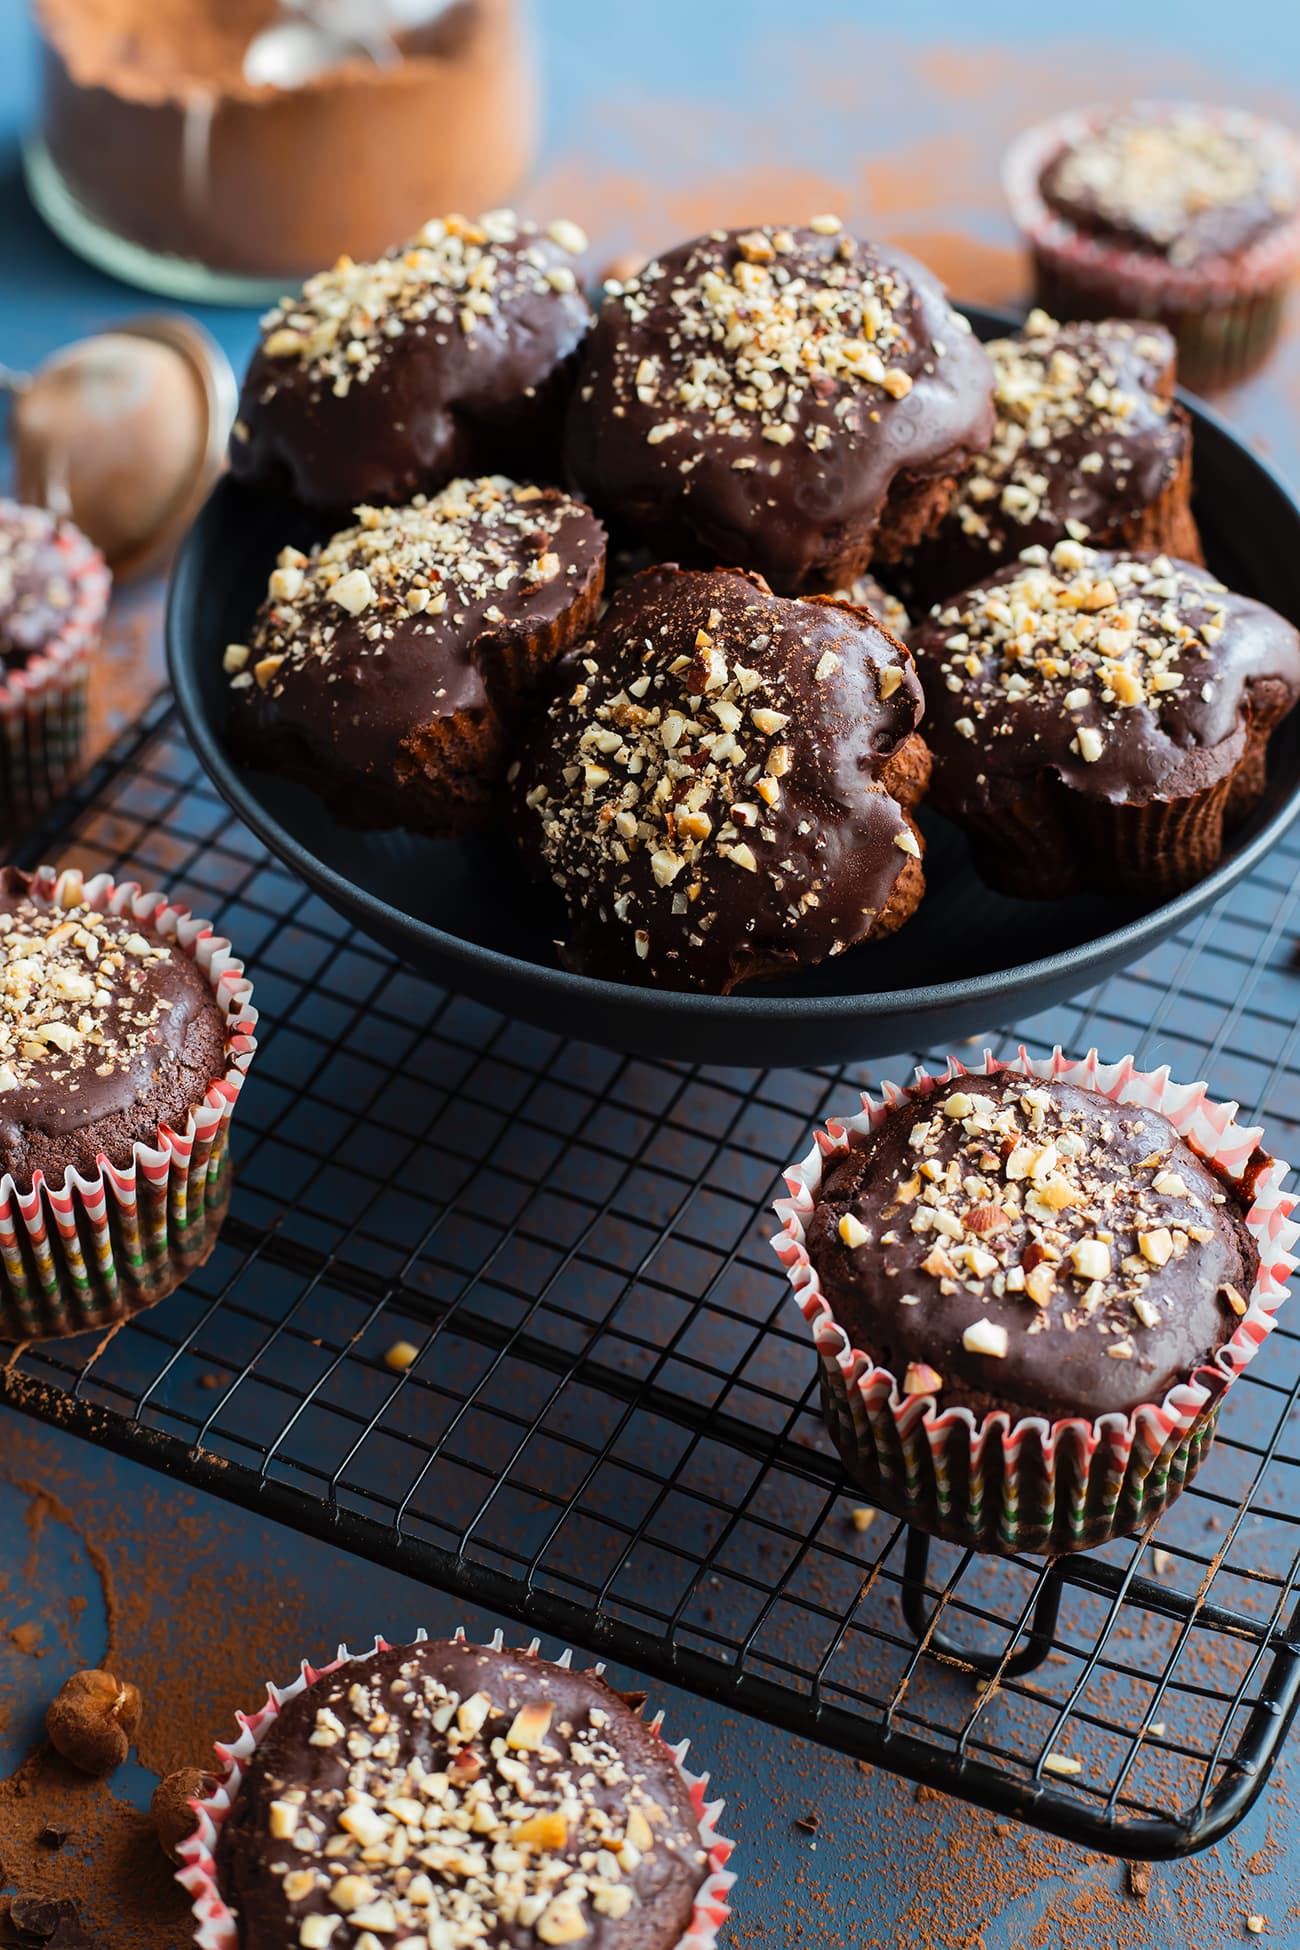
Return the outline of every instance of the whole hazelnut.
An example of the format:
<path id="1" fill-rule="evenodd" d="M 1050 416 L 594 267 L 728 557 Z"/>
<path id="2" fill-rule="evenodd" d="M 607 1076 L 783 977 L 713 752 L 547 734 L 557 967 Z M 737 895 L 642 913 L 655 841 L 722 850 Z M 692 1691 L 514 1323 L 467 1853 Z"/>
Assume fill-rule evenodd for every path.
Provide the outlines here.
<path id="1" fill-rule="evenodd" d="M 196 1828 L 196 1817 L 190 1802 L 208 1798 L 216 1784 L 215 1777 L 194 1767 L 182 1767 L 160 1781 L 152 1796 L 151 1810 L 160 1847 L 173 1862 L 180 1862 L 179 1847 Z"/>
<path id="2" fill-rule="evenodd" d="M 46 1727 L 51 1744 L 64 1759 L 91 1776 L 108 1774 L 126 1759 L 132 1738 L 141 1720 L 141 1699 L 137 1688 L 102 1670 L 88 1669 L 71 1675 L 47 1710 Z"/>

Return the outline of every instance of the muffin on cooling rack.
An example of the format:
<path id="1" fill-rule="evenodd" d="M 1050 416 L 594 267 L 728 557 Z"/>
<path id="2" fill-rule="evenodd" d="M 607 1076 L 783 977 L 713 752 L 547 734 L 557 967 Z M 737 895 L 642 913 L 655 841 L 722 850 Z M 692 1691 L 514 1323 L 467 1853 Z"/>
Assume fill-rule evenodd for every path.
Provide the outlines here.
<path id="1" fill-rule="evenodd" d="M 555 479 L 561 413 L 572 375 L 572 356 L 588 330 L 592 314 L 582 287 L 587 240 L 577 225 L 561 219 L 544 229 L 505 210 L 472 222 L 456 215 L 432 221 L 411 241 L 373 263 L 355 263 L 345 256 L 268 314 L 244 384 L 231 446 L 231 469 L 237 478 L 293 495 L 307 506 L 338 511 L 366 502 L 397 502 L 440 487 L 457 475 L 499 472 Z"/>
<path id="2" fill-rule="evenodd" d="M 1240 378 L 1267 354 L 1277 335 L 1286 290 L 1300 256 L 1300 148 L 1288 130 L 1237 110 L 1166 101 L 1085 110 L 1028 130 L 1007 155 L 1004 177 L 1013 212 L 1033 252 L 1038 302 L 1062 318 L 1140 317 L 1164 322 L 1178 339 L 1181 377 L 1192 387 L 1218 386 Z"/>
<path id="3" fill-rule="evenodd" d="M 317 791 L 342 823 L 363 829 L 401 826 L 437 837 L 463 833 L 492 816 L 506 768 L 511 726 L 534 697 L 558 654 L 594 619 L 603 586 L 604 531 L 586 507 L 560 493 L 489 477 L 452 483 L 436 496 L 393 509 L 360 508 L 358 522 L 307 556 L 291 548 L 282 553 L 247 644 L 231 644 L 224 653 L 231 695 L 230 734 L 238 752 L 249 764 L 299 780 Z"/>
<path id="4" fill-rule="evenodd" d="M 1033 549 L 994 576 L 936 608 L 911 637 L 926 697 L 926 735 L 935 759 L 932 802 L 968 830 L 984 877 L 1011 894 L 1047 898 L 1094 886 L 1152 900 L 1164 898 L 1210 873 L 1222 855 L 1225 826 L 1248 811 L 1264 791 L 1268 738 L 1300 696 L 1300 633 L 1264 604 L 1231 593 L 1202 567 L 1162 556 L 1094 550 L 1069 540 L 1051 550 Z"/>
<path id="5" fill-rule="evenodd" d="M 993 1552 L 1082 1550 L 1147 1526 L 1180 1491 L 1209 1451 L 1223 1393 L 1272 1328 L 1294 1262 L 1293 1198 L 1280 1190 L 1288 1168 L 1260 1150 L 1260 1132 L 1236 1125 L 1235 1109 L 1123 1062 L 1055 1058 L 925 1074 L 829 1130 L 791 1173 L 776 1246 L 816 1340 L 827 1424 L 850 1473 L 875 1502 L 936 1535 Z"/>
<path id="6" fill-rule="evenodd" d="M 924 792 L 930 760 L 920 736 L 921 693 L 908 651 L 863 611 L 828 598 L 780 599 L 757 574 L 666 567 L 644 571 L 619 590 L 593 637 L 564 660 L 559 695 L 536 727 L 515 779 L 516 817 L 525 857 L 561 891 L 569 913 L 561 954 L 575 969 L 611 980 L 727 994 L 739 984 L 805 968 L 903 924 L 923 896 L 922 849 L 910 812 Z"/>
<path id="7" fill-rule="evenodd" d="M 71 522 L 40 509 L 0 499 L 0 829 L 16 836 L 31 826 L 72 781 L 84 753 L 88 678 L 108 603 L 111 579 L 102 555 Z"/>
<path id="8" fill-rule="evenodd" d="M 212 1251 L 229 1199 L 228 1123 L 255 1047 L 251 987 L 225 941 L 159 894 L 142 894 L 137 885 L 43 869 L 35 877 L 7 867 L 0 874 L 0 1189 L 8 1236 L 0 1269 L 0 1339 L 29 1340 L 111 1324 L 164 1297 Z"/>
<path id="9" fill-rule="evenodd" d="M 247 1720 L 235 1745 L 218 1749 L 225 1778 L 199 1809 L 198 1832 L 181 1847 L 181 1881 L 193 1898 L 201 1950 L 283 1950 L 286 1944 L 364 1950 L 373 1944 L 587 1945 L 605 1950 L 709 1950 L 726 1915 L 730 1845 L 715 1834 L 720 1804 L 705 1804 L 705 1782 L 684 1771 L 682 1756 L 596 1673 L 501 1649 L 500 1636 L 488 1649 L 461 1639 L 377 1648 L 303 1676 Z"/>
<path id="10" fill-rule="evenodd" d="M 901 253 L 856 239 L 829 216 L 802 228 L 775 226 L 709 234 L 666 253 L 624 283 L 611 285 L 586 346 L 567 421 L 566 454 L 572 476 L 610 518 L 665 558 L 750 567 L 784 593 L 843 586 L 875 560 L 892 561 L 929 531 L 950 500 L 957 477 L 992 434 L 992 373 L 987 356 L 930 274 Z"/>
<path id="11" fill-rule="evenodd" d="M 1188 414 L 1173 401 L 1176 346 L 1163 326 L 1114 319 L 1061 325 L 1041 310 L 1031 313 L 1022 331 L 987 346 L 995 371 L 996 426 L 990 448 L 973 463 L 941 523 L 905 566 L 909 589 L 927 604 L 981 580 L 1035 544 L 1050 547 L 1067 537 L 1097 546 L 1155 550 L 1196 562 L 1203 558 L 1191 508 L 1192 438 Z"/>

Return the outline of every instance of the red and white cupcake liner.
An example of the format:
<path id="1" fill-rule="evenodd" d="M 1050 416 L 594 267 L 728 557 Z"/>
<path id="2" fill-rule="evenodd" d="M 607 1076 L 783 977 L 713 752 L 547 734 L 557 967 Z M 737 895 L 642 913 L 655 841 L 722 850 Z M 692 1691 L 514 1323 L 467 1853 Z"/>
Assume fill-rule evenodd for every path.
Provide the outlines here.
<path id="1" fill-rule="evenodd" d="M 879 1103 L 864 1092 L 861 1113 L 817 1131 L 813 1151 L 785 1174 L 790 1196 L 775 1203 L 783 1227 L 772 1241 L 818 1349 L 826 1421 L 849 1473 L 880 1506 L 936 1535 L 986 1552 L 1051 1554 L 1086 1549 L 1149 1525 L 1185 1486 L 1209 1450 L 1222 1397 L 1270 1334 L 1288 1289 L 1300 1227 L 1290 1218 L 1298 1198 L 1282 1189 L 1289 1167 L 1260 1151 L 1261 1131 L 1236 1123 L 1238 1105 L 1213 1103 L 1204 1084 L 1174 1085 L 1167 1069 L 1141 1072 L 1131 1056 L 1103 1065 L 1094 1050 L 1077 1062 L 1056 1050 L 1050 1058 L 1032 1059 L 1023 1048 L 1011 1063 L 985 1055 L 982 1066 L 967 1067 L 953 1057 L 939 1076 L 918 1068 L 911 1086 L 882 1085 Z M 964 1405 L 944 1408 L 934 1395 L 905 1396 L 898 1378 L 853 1346 L 834 1315 L 807 1250 L 806 1226 L 820 1191 L 825 1163 L 848 1150 L 852 1136 L 875 1130 L 896 1110 L 965 1076 L 990 1076 L 1009 1070 L 1039 1081 L 1061 1080 L 1124 1103 L 1160 1112 L 1184 1140 L 1244 1191 L 1250 1202 L 1244 1220 L 1259 1253 L 1259 1272 L 1232 1337 L 1159 1401 L 1090 1421 L 991 1413 L 981 1418 Z"/>
<path id="2" fill-rule="evenodd" d="M 99 912 L 121 916 L 194 960 L 210 983 L 227 1023 L 227 1067 L 192 1109 L 182 1132 L 159 1121 L 154 1142 L 136 1141 L 129 1166 L 115 1166 L 105 1156 L 93 1177 L 70 1167 L 57 1185 L 39 1171 L 23 1186 L 7 1173 L 0 1180 L 0 1340 L 20 1341 L 64 1335 L 115 1323 L 168 1294 L 213 1249 L 229 1198 L 228 1126 L 256 1047 L 252 986 L 226 939 L 164 895 L 100 874 L 85 882 L 78 870 L 40 867 L 31 880 L 32 897 L 64 908 L 84 904 Z"/>
<path id="3" fill-rule="evenodd" d="M 87 696 L 92 655 L 99 643 L 111 588 L 111 576 L 102 554 L 71 522 L 59 522 L 50 540 L 60 554 L 73 595 L 56 636 L 19 668 L 0 671 L 0 830 L 16 836 L 29 828 L 71 784 L 83 762 L 87 719 Z M 16 502 L 0 499 L 0 521 L 17 519 L 26 512 Z"/>
<path id="4" fill-rule="evenodd" d="M 197 1829 L 181 1846 L 177 1879 L 192 1899 L 196 1950 L 238 1950 L 240 1940 L 236 1918 L 220 1894 L 215 1856 L 222 1827 L 238 1795 L 246 1764 L 286 1704 L 345 1664 L 392 1648 L 381 1636 L 365 1654 L 352 1654 L 342 1645 L 334 1661 L 317 1669 L 304 1660 L 299 1677 L 283 1688 L 267 1682 L 267 1703 L 250 1715 L 235 1713 L 241 1734 L 232 1744 L 215 1743 L 219 1780 L 209 1796 L 190 1802 L 197 1816 Z M 699 1823 L 701 1842 L 708 1855 L 708 1873 L 696 1897 L 691 1923 L 674 1950 L 715 1950 L 719 1931 L 731 1913 L 727 1898 L 736 1878 L 727 1866 L 735 1844 L 719 1835 L 717 1826 L 725 1803 L 706 1799 L 709 1775 L 695 1775 L 684 1766 L 689 1739 L 665 1744 L 684 1782 Z M 494 1652 L 504 1651 L 504 1634 L 497 1630 L 488 1646 Z M 539 1640 L 533 1639 L 524 1650 L 525 1656 L 539 1657 Z M 568 1668 L 574 1655 L 567 1649 L 553 1663 Z M 661 1714 L 649 1724 L 660 1739 Z M 421 1629 L 414 1643 L 426 1643 L 429 1635 Z M 591 1668 L 598 1677 L 604 1673 L 603 1664 Z M 461 1628 L 454 1637 L 461 1642 L 467 1637 Z"/>
<path id="5" fill-rule="evenodd" d="M 1092 237 L 1048 206 L 1039 185 L 1053 158 L 1114 115 L 1114 106 L 1095 105 L 1034 126 L 1017 137 L 1003 159 L 1003 183 L 1013 217 L 1031 249 L 1036 271 L 1036 301 L 1058 317 L 1130 316 L 1157 319 L 1168 325 L 1179 341 L 1180 380 L 1195 388 L 1229 384 L 1257 365 L 1275 338 L 1286 288 L 1300 260 L 1300 210 L 1239 253 L 1176 266 L 1157 254 Z M 1243 111 L 1175 102 L 1137 102 L 1133 112 L 1152 120 L 1191 110 L 1281 161 L 1300 186 L 1300 144 L 1288 129 Z"/>

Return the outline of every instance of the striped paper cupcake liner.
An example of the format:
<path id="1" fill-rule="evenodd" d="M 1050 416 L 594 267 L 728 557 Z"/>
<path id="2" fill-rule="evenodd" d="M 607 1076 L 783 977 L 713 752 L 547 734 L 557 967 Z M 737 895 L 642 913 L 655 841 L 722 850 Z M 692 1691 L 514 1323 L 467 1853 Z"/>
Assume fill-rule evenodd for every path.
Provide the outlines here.
<path id="1" fill-rule="evenodd" d="M 112 582 L 102 554 L 70 523 L 61 523 L 54 540 L 62 556 L 72 596 L 58 632 L 42 650 L 17 668 L 0 671 L 0 834 L 15 837 L 27 832 L 71 785 L 84 761 L 90 662 L 99 642 Z M 16 518 L 23 512 L 16 503 L 0 500 L 0 519 Z"/>
<path id="2" fill-rule="evenodd" d="M 65 908 L 84 904 L 101 913 L 124 916 L 192 958 L 210 982 L 227 1024 L 227 1068 L 192 1109 L 183 1132 L 158 1123 L 154 1142 L 136 1142 L 130 1164 L 118 1167 L 103 1156 L 93 1177 L 69 1168 L 61 1184 L 53 1184 L 38 1170 L 26 1186 L 7 1174 L 0 1181 L 0 1340 L 23 1341 L 66 1335 L 113 1324 L 166 1296 L 212 1252 L 230 1197 L 229 1123 L 256 1047 L 252 986 L 226 940 L 184 908 L 131 882 L 117 884 L 105 873 L 84 882 L 79 872 L 42 867 L 32 879 L 32 896 Z"/>
<path id="3" fill-rule="evenodd" d="M 215 1857 L 222 1827 L 238 1795 L 246 1764 L 285 1706 L 312 1685 L 356 1659 L 390 1649 L 389 1642 L 378 1636 L 368 1653 L 352 1655 L 344 1645 L 331 1663 L 316 1669 L 304 1660 L 298 1677 L 285 1688 L 267 1684 L 267 1703 L 251 1714 L 236 1713 L 240 1734 L 232 1744 L 216 1743 L 218 1781 L 209 1796 L 191 1802 L 197 1817 L 196 1832 L 181 1845 L 177 1878 L 192 1900 L 196 1950 L 238 1950 L 240 1939 L 237 1920 L 220 1893 Z M 696 1896 L 692 1920 L 674 1950 L 715 1950 L 719 1931 L 731 1913 L 727 1896 L 736 1879 L 727 1866 L 735 1845 L 717 1832 L 724 1803 L 707 1799 L 708 1774 L 694 1775 L 684 1764 L 690 1741 L 677 1743 L 664 1743 L 677 1766 L 699 1823 L 701 1841 L 709 1859 L 706 1876 Z M 487 1648 L 495 1652 L 504 1651 L 504 1635 L 498 1630 Z M 524 1649 L 525 1656 L 539 1657 L 539 1641 L 535 1639 Z M 554 1663 L 567 1668 L 574 1654 L 566 1649 Z M 415 1643 L 426 1643 L 429 1634 L 419 1631 Z M 650 1724 L 660 1739 L 660 1716 Z M 466 1638 L 463 1629 L 454 1634 L 458 1641 Z M 601 1677 L 603 1664 L 591 1669 Z"/>
<path id="4" fill-rule="evenodd" d="M 973 1069 L 952 1058 L 939 1076 L 919 1069 L 911 1086 L 883 1085 L 879 1102 L 864 1094 L 860 1113 L 817 1132 L 813 1151 L 785 1174 L 790 1195 L 775 1204 L 782 1230 L 772 1239 L 818 1351 L 824 1417 L 848 1472 L 877 1505 L 930 1533 L 985 1552 L 1055 1554 L 1088 1549 L 1152 1523 L 1189 1482 L 1209 1451 L 1223 1396 L 1272 1331 L 1277 1311 L 1286 1299 L 1300 1227 L 1290 1217 L 1298 1200 L 1282 1188 L 1289 1166 L 1260 1151 L 1261 1131 L 1237 1124 L 1238 1105 L 1211 1102 L 1204 1083 L 1174 1085 L 1167 1069 L 1140 1072 L 1131 1056 L 1103 1065 L 1094 1050 L 1077 1062 L 1060 1053 L 1034 1060 L 1024 1049 L 1008 1064 L 987 1055 Z M 1124 1414 L 1054 1420 L 999 1411 L 980 1418 L 967 1406 L 942 1407 L 934 1395 L 904 1396 L 900 1379 L 855 1348 L 834 1316 L 806 1247 L 806 1224 L 817 1201 L 826 1162 L 846 1152 L 854 1135 L 876 1130 L 895 1110 L 964 1076 L 992 1076 L 1008 1069 L 1040 1082 L 1059 1079 L 1123 1103 L 1155 1111 L 1249 1198 L 1245 1222 L 1259 1253 L 1259 1273 L 1231 1338 L 1162 1398 Z"/>
<path id="5" fill-rule="evenodd" d="M 1173 265 L 1155 252 L 1128 248 L 1086 234 L 1049 207 L 1039 188 L 1043 174 L 1056 155 L 1094 129 L 1114 111 L 1096 105 L 1032 127 L 1017 138 L 1003 160 L 1003 182 L 1013 216 L 1033 253 L 1036 301 L 1059 318 L 1142 317 L 1165 323 L 1179 342 L 1179 381 L 1192 388 L 1213 389 L 1243 378 L 1263 360 L 1277 337 L 1286 290 L 1300 260 L 1300 211 L 1239 253 L 1186 266 Z M 1300 147 L 1289 130 L 1240 110 L 1199 107 L 1195 111 L 1284 161 L 1300 184 Z M 1135 113 L 1154 119 L 1194 106 L 1175 102 L 1138 102 Z"/>

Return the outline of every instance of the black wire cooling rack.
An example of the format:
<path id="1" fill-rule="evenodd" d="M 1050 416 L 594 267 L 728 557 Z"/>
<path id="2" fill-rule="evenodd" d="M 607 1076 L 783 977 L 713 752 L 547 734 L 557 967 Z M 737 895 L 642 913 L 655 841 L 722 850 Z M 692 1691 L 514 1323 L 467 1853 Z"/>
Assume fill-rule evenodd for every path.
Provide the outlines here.
<path id="1" fill-rule="evenodd" d="M 9 1403 L 298 1528 L 863 1759 L 1113 1853 L 1168 1857 L 1204 1846 L 1239 1822 L 1266 1779 L 1300 1692 L 1299 1324 L 1283 1324 L 1227 1399 L 1211 1461 L 1155 1534 L 1076 1559 L 995 1561 L 934 1544 L 858 1507 L 820 1430 L 809 1341 L 766 1240 L 779 1175 L 827 1112 L 853 1107 L 867 1071 L 712 1071 L 630 1059 L 529 1028 L 419 979 L 339 920 L 231 821 L 161 698 L 88 780 L 40 852 L 165 885 L 219 923 L 249 963 L 267 1032 L 235 1120 L 238 1189 L 219 1249 L 180 1292 L 114 1334 L 22 1349 L 0 1373 Z M 1242 1100 L 1286 1156 L 1300 1116 L 1300 973 L 1293 969 L 1300 835 L 1187 933 L 1072 1005 L 982 1039 L 995 1048 L 1128 1050 Z M 400 1342 L 417 1351 L 409 1367 L 389 1365 Z M 917 1051 L 882 1072 L 904 1078 Z"/>

